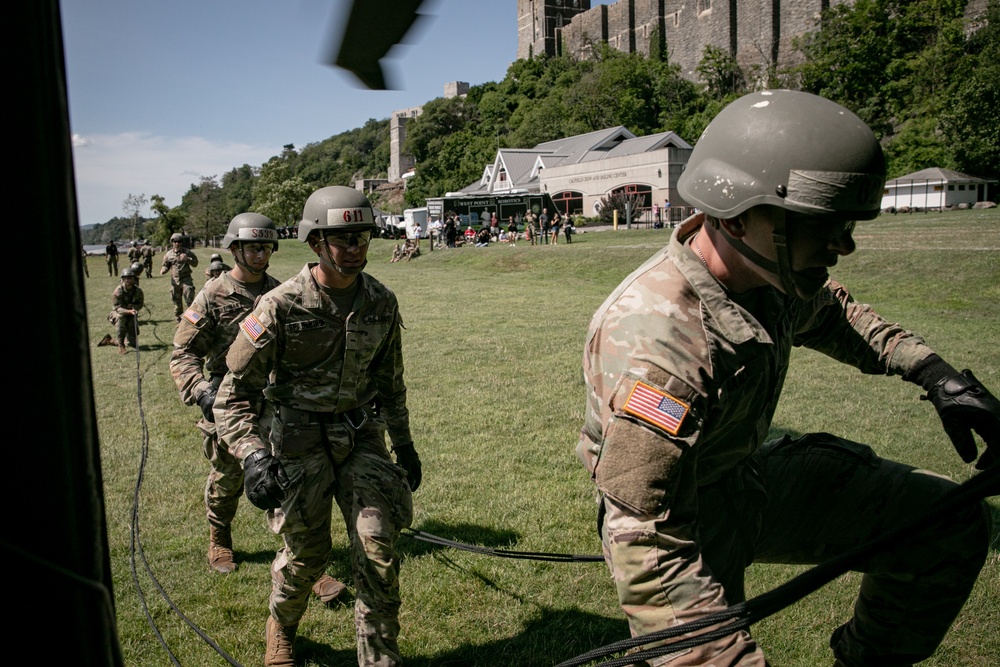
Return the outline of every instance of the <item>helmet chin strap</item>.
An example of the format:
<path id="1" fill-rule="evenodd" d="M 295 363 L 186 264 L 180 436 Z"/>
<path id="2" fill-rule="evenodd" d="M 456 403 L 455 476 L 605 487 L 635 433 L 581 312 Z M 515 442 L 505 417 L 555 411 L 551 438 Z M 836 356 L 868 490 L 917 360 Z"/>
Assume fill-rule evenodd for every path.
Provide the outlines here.
<path id="1" fill-rule="evenodd" d="M 238 245 L 239 252 L 233 252 L 234 261 L 244 270 L 255 276 L 260 276 L 264 274 L 269 267 L 269 260 L 262 269 L 255 269 L 246 262 L 242 244 Z"/>
<path id="2" fill-rule="evenodd" d="M 774 223 L 772 238 L 776 250 L 777 262 L 765 258 L 739 239 L 729 234 L 724 225 L 718 225 L 724 239 L 738 252 L 754 264 L 778 277 L 784 292 L 789 295 L 799 298 L 804 298 L 798 289 L 797 276 L 791 269 L 790 253 L 788 247 L 785 218 L 782 214 Z"/>
<path id="3" fill-rule="evenodd" d="M 355 276 L 361 273 L 368 263 L 367 257 L 360 267 L 346 269 L 335 263 L 332 259 L 332 253 L 325 241 L 325 240 L 320 241 L 326 249 L 325 253 L 321 252 L 317 254 L 320 264 L 327 268 L 335 271 L 345 276 Z"/>

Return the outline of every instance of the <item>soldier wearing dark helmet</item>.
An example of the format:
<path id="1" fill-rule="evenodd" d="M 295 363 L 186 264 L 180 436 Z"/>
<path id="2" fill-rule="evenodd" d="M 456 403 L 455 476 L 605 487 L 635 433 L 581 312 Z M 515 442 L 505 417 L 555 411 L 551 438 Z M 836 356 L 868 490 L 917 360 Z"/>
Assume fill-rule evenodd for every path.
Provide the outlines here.
<path id="1" fill-rule="evenodd" d="M 195 290 L 192 275 L 192 267 L 198 266 L 198 258 L 191 249 L 185 246 L 185 237 L 179 233 L 175 233 L 170 236 L 171 249 L 166 251 L 160 272 L 160 276 L 170 271 L 171 281 L 171 296 L 175 309 L 175 318 L 179 323 L 186 303 L 190 307 L 195 295 Z"/>
<path id="2" fill-rule="evenodd" d="M 212 278 L 218 277 L 222 272 L 229 271 L 233 268 L 227 264 L 222 259 L 222 255 L 215 253 L 210 256 L 209 264 L 205 271 L 205 276 L 206 280 Z"/>
<path id="3" fill-rule="evenodd" d="M 400 532 L 412 519 L 411 493 L 421 482 L 421 467 L 410 431 L 403 371 L 400 316 L 395 294 L 363 271 L 369 242 L 376 227 L 368 198 L 352 188 L 332 186 L 315 191 L 306 201 L 298 231 L 299 240 L 308 244 L 319 260 L 265 295 L 244 322 L 227 356 L 228 372 L 220 387 L 215 412 L 220 437 L 243 463 L 248 500 L 266 510 L 271 529 L 285 541 L 273 563 L 265 665 L 293 665 L 296 629 L 307 605 L 310 588 L 326 567 L 332 553 L 331 532 L 334 501 L 346 523 L 356 595 L 355 616 L 359 665 L 398 666 L 399 556 L 395 545 Z M 262 432 L 255 418 L 261 393 L 276 406 L 270 435 Z M 386 431 L 391 439 L 395 463 L 386 444 Z"/>
<path id="4" fill-rule="evenodd" d="M 113 308 L 108 319 L 115 327 L 119 354 L 127 354 L 126 342 L 132 348 L 137 348 L 138 322 L 138 311 L 144 307 L 144 293 L 138 285 L 138 275 L 131 266 L 121 270 L 120 283 L 113 292 L 112 301 Z"/>
<path id="5" fill-rule="evenodd" d="M 210 568 L 224 574 L 235 570 L 231 527 L 243 489 L 242 467 L 217 440 L 212 407 L 217 389 L 226 371 L 225 354 L 237 334 L 239 322 L 249 313 L 260 296 L 277 285 L 278 281 L 266 273 L 271 255 L 278 247 L 276 227 L 271 219 L 256 213 L 244 213 L 232 218 L 223 241 L 236 261 L 236 268 L 207 283 L 184 312 L 175 333 L 170 369 L 184 404 L 200 407 L 203 417 L 197 424 L 203 435 L 204 454 L 211 464 L 205 491 L 205 501 L 210 531 L 208 557 Z"/>
<path id="6" fill-rule="evenodd" d="M 822 433 L 765 442 L 794 346 L 810 347 L 869 374 L 897 375 L 925 389 L 962 458 L 976 461 L 975 431 L 987 444 L 978 466 L 994 465 L 1000 442 L 1000 403 L 969 372 L 957 373 L 920 338 L 854 301 L 845 287 L 829 278 L 829 269 L 854 250 L 853 222 L 877 216 L 886 169 L 881 149 L 870 129 L 848 109 L 808 93 L 777 90 L 750 94 L 730 104 L 706 127 L 677 186 L 681 197 L 702 211 L 680 225 L 665 248 L 621 283 L 593 317 L 583 357 L 589 404 L 577 451 L 598 487 L 603 551 L 634 636 L 696 620 L 744 600 L 744 568 L 752 562 L 816 563 L 875 537 L 920 512 L 955 485 L 948 479 L 880 458 L 869 446 Z M 926 535 L 919 550 L 909 545 L 890 549 L 867 560 L 853 619 L 831 633 L 832 662 L 841 666 L 910 665 L 931 656 L 962 607 L 982 567 L 989 542 L 990 520 L 983 506 L 975 504 Z M 738 631 L 692 650 L 648 660 L 649 665 L 765 666 L 763 650 L 747 632 Z"/>

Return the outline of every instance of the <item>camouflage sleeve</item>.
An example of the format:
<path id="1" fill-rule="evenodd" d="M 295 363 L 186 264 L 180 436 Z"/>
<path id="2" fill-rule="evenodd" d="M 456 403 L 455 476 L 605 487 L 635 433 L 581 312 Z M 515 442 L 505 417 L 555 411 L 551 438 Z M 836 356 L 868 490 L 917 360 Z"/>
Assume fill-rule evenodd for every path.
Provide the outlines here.
<path id="1" fill-rule="evenodd" d="M 127 309 L 124 302 L 122 291 L 120 288 L 116 288 L 113 293 L 112 298 L 112 310 L 120 315 Z"/>
<path id="2" fill-rule="evenodd" d="M 144 307 L 144 293 L 141 288 L 136 287 L 135 294 L 135 300 L 133 304 L 133 308 L 138 311 Z"/>
<path id="3" fill-rule="evenodd" d="M 409 416 L 406 400 L 406 389 L 403 377 L 404 367 L 402 351 L 401 331 L 402 323 L 397 309 L 391 329 L 382 349 L 373 362 L 373 376 L 378 396 L 382 404 L 381 413 L 386 422 L 387 430 L 394 446 L 411 445 L 413 441 L 409 424 Z"/>
<path id="4" fill-rule="evenodd" d="M 198 266 L 199 261 L 196 255 L 193 251 L 188 251 L 187 253 L 189 260 L 189 264 L 193 267 Z"/>
<path id="5" fill-rule="evenodd" d="M 879 316 L 869 305 L 857 303 L 845 287 L 831 280 L 813 301 L 797 330 L 795 343 L 818 351 L 869 374 L 901 375 L 932 354 L 933 350 L 918 336 Z"/>
<path id="6" fill-rule="evenodd" d="M 212 384 L 204 375 L 204 360 L 209 355 L 215 335 L 216 322 L 211 315 L 206 293 L 202 290 L 181 318 L 174 335 L 173 348 L 169 368 L 184 405 L 195 405 Z"/>
<path id="7" fill-rule="evenodd" d="M 275 316 L 275 306 L 273 301 L 265 296 L 254 311 L 243 320 L 236 338 L 230 348 L 226 360 L 229 369 L 218 391 L 214 409 L 216 426 L 219 437 L 233 455 L 241 461 L 255 450 L 268 447 L 267 435 L 262 428 L 259 419 L 264 390 L 280 343 Z"/>

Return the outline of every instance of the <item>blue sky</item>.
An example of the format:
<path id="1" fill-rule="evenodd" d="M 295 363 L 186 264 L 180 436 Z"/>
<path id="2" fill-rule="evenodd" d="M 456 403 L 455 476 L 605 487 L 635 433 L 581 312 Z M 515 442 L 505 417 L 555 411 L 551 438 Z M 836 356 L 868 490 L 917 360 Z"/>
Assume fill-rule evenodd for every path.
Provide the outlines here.
<path id="1" fill-rule="evenodd" d="M 202 176 L 220 175 L 245 163 L 257 167 L 290 143 L 299 148 L 364 124 L 368 118 L 387 119 L 393 110 L 415 106 L 442 95 L 445 82 L 465 81 L 473 85 L 501 80 L 517 52 L 516 0 L 427 0 L 422 10 L 431 16 L 383 61 L 398 91 L 368 91 L 350 73 L 321 63 L 328 39 L 338 40 L 350 0 L 171 0 L 167 2 L 136 0 L 61 0 L 76 181 L 81 225 L 100 223 L 123 214 L 122 203 L 129 194 L 162 195 L 168 207 L 178 205 L 184 192 Z"/>

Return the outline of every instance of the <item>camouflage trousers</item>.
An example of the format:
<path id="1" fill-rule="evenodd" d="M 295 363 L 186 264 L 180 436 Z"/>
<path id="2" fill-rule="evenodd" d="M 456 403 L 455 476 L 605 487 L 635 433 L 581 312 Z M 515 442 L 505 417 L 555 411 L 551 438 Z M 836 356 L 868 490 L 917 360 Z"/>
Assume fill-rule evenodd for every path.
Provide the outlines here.
<path id="1" fill-rule="evenodd" d="M 399 557 L 395 547 L 401 530 L 412 522 L 412 498 L 402 468 L 393 463 L 386 448 L 384 428 L 371 422 L 353 435 L 343 427 L 324 429 L 322 435 L 332 446 L 328 449 L 300 429 L 294 438 L 308 445 L 291 443 L 290 428 L 275 417 L 272 445 L 290 480 L 288 495 L 280 508 L 268 513 L 269 526 L 285 540 L 272 564 L 271 615 L 282 625 L 296 625 L 306 609 L 312 585 L 324 573 L 332 554 L 331 537 L 333 502 L 337 503 L 346 526 L 355 593 L 355 619 L 358 665 L 388 667 L 402 664 L 397 645 L 399 630 Z"/>
<path id="2" fill-rule="evenodd" d="M 210 525 L 219 528 L 229 528 L 237 512 L 239 500 L 244 491 L 244 478 L 241 464 L 217 438 L 214 424 L 202 419 L 197 424 L 203 435 L 203 453 L 210 463 L 210 468 L 204 493 L 207 516 Z"/>
<path id="3" fill-rule="evenodd" d="M 194 299 L 196 292 L 192 279 L 188 278 L 177 282 L 171 280 L 170 290 L 171 298 L 174 304 L 175 310 L 175 317 L 180 317 L 184 312 L 186 306 L 190 306 Z"/>
<path id="4" fill-rule="evenodd" d="M 636 515 L 605 496 L 602 535 L 605 554 L 633 635 L 641 635 L 702 617 L 744 600 L 744 569 L 752 562 L 811 564 L 822 562 L 911 520 L 955 485 L 945 477 L 879 458 L 869 447 L 826 434 L 810 434 L 797 439 L 786 437 L 764 445 L 741 470 L 697 491 L 697 498 L 675 502 L 698 508 L 697 528 L 672 518 L 671 509 L 658 516 Z M 858 569 L 864 573 L 852 619 L 832 633 L 831 646 L 836 657 L 845 667 L 899 667 L 919 662 L 932 654 L 963 606 L 984 563 L 990 538 L 991 520 L 984 504 L 977 504 L 870 558 Z M 763 652 L 748 633 L 741 632 L 693 649 L 648 661 L 648 665 L 765 667 Z"/>
<path id="5" fill-rule="evenodd" d="M 137 340 L 138 324 L 137 317 L 129 314 L 120 314 L 113 311 L 110 318 L 115 323 L 116 339 L 119 341 L 126 341 L 129 346 L 133 347 L 137 347 Z"/>

